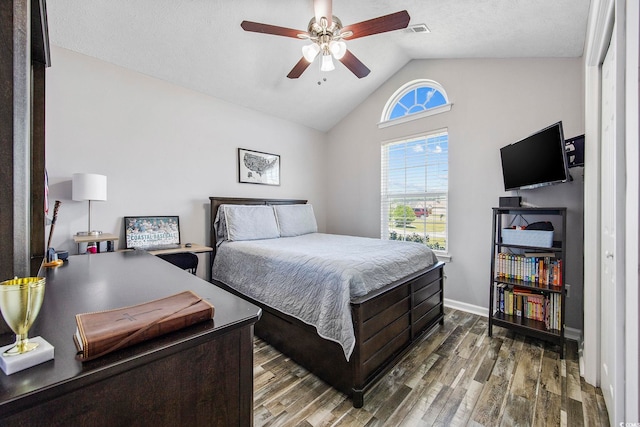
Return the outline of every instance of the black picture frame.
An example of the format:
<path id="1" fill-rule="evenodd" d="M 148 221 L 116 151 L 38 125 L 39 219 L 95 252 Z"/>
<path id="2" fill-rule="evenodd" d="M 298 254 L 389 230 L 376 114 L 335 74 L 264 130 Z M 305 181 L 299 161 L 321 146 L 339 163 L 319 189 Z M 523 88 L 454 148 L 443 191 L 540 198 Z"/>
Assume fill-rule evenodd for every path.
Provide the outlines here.
<path id="1" fill-rule="evenodd" d="M 238 171 L 239 183 L 245 183 L 280 186 L 280 155 L 251 150 L 242 148 L 238 148 Z"/>
<path id="2" fill-rule="evenodd" d="M 165 215 L 149 216 L 145 215 L 143 216 L 125 216 L 123 220 L 126 249 L 146 249 L 150 247 L 161 245 L 177 245 L 181 244 L 179 215 Z"/>

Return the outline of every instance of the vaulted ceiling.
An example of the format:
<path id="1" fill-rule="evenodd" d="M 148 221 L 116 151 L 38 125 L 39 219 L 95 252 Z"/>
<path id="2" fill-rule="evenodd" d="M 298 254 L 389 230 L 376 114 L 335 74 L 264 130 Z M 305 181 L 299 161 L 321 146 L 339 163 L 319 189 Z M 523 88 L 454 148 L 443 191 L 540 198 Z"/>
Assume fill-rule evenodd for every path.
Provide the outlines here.
<path id="1" fill-rule="evenodd" d="M 431 33 L 416 33 L 400 30 L 347 41 L 347 46 L 372 72 L 360 80 L 338 62 L 334 71 L 321 73 L 316 60 L 299 79 L 292 80 L 285 77 L 300 58 L 304 40 L 242 31 L 240 24 L 244 19 L 305 31 L 314 12 L 311 0 L 47 0 L 50 40 L 52 44 L 93 57 L 221 99 L 323 131 L 329 130 L 396 72 L 412 59 L 455 58 L 582 57 L 590 0 L 333 0 L 333 14 L 347 25 L 406 9 L 411 17 L 409 25 L 426 24 Z"/>

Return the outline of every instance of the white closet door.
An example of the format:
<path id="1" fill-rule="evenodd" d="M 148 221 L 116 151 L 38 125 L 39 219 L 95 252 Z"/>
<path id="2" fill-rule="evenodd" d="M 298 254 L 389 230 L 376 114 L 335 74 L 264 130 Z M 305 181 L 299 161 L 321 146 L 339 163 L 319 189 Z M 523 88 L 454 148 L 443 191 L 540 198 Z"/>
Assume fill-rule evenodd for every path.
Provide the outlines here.
<path id="1" fill-rule="evenodd" d="M 624 208 L 624 163 L 619 161 L 622 143 L 617 139 L 616 92 L 616 28 L 614 27 L 612 39 L 602 67 L 601 159 L 601 325 L 601 386 L 612 426 L 617 424 L 624 413 L 624 342 L 623 338 L 624 320 L 624 265 L 619 265 L 624 260 L 622 251 L 618 250 L 621 246 L 623 229 L 619 229 L 623 224 L 616 220 Z"/>

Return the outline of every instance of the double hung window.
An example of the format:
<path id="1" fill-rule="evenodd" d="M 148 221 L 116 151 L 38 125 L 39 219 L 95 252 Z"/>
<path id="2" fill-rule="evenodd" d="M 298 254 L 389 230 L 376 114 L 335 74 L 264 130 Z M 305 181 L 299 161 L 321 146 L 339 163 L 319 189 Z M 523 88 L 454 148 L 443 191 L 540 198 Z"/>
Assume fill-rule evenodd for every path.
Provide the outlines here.
<path id="1" fill-rule="evenodd" d="M 382 145 L 382 171 L 381 196 L 382 226 L 381 235 L 383 239 L 412 241 L 422 243 L 437 251 L 447 252 L 448 176 L 448 131 L 445 129 L 397 141 L 389 142 Z"/>

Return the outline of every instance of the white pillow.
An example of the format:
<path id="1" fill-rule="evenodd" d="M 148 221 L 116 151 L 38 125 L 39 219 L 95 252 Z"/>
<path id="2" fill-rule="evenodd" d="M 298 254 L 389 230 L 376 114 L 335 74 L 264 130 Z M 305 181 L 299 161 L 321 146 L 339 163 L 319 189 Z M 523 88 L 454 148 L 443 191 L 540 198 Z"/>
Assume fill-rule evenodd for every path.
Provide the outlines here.
<path id="1" fill-rule="evenodd" d="M 300 204 L 298 205 L 274 205 L 275 212 L 280 232 L 280 237 L 289 237 L 318 232 L 317 224 L 312 205 L 310 204 Z"/>
<path id="2" fill-rule="evenodd" d="M 224 205 L 220 205 L 216 214 L 214 222 L 214 231 L 216 234 L 216 241 L 217 245 L 221 244 L 225 240 L 227 239 L 227 233 L 225 216 L 224 211 Z"/>
<path id="3" fill-rule="evenodd" d="M 272 206 L 234 205 L 224 205 L 224 212 L 227 236 L 227 240 L 234 241 L 265 239 L 279 238 L 280 234 Z"/>

